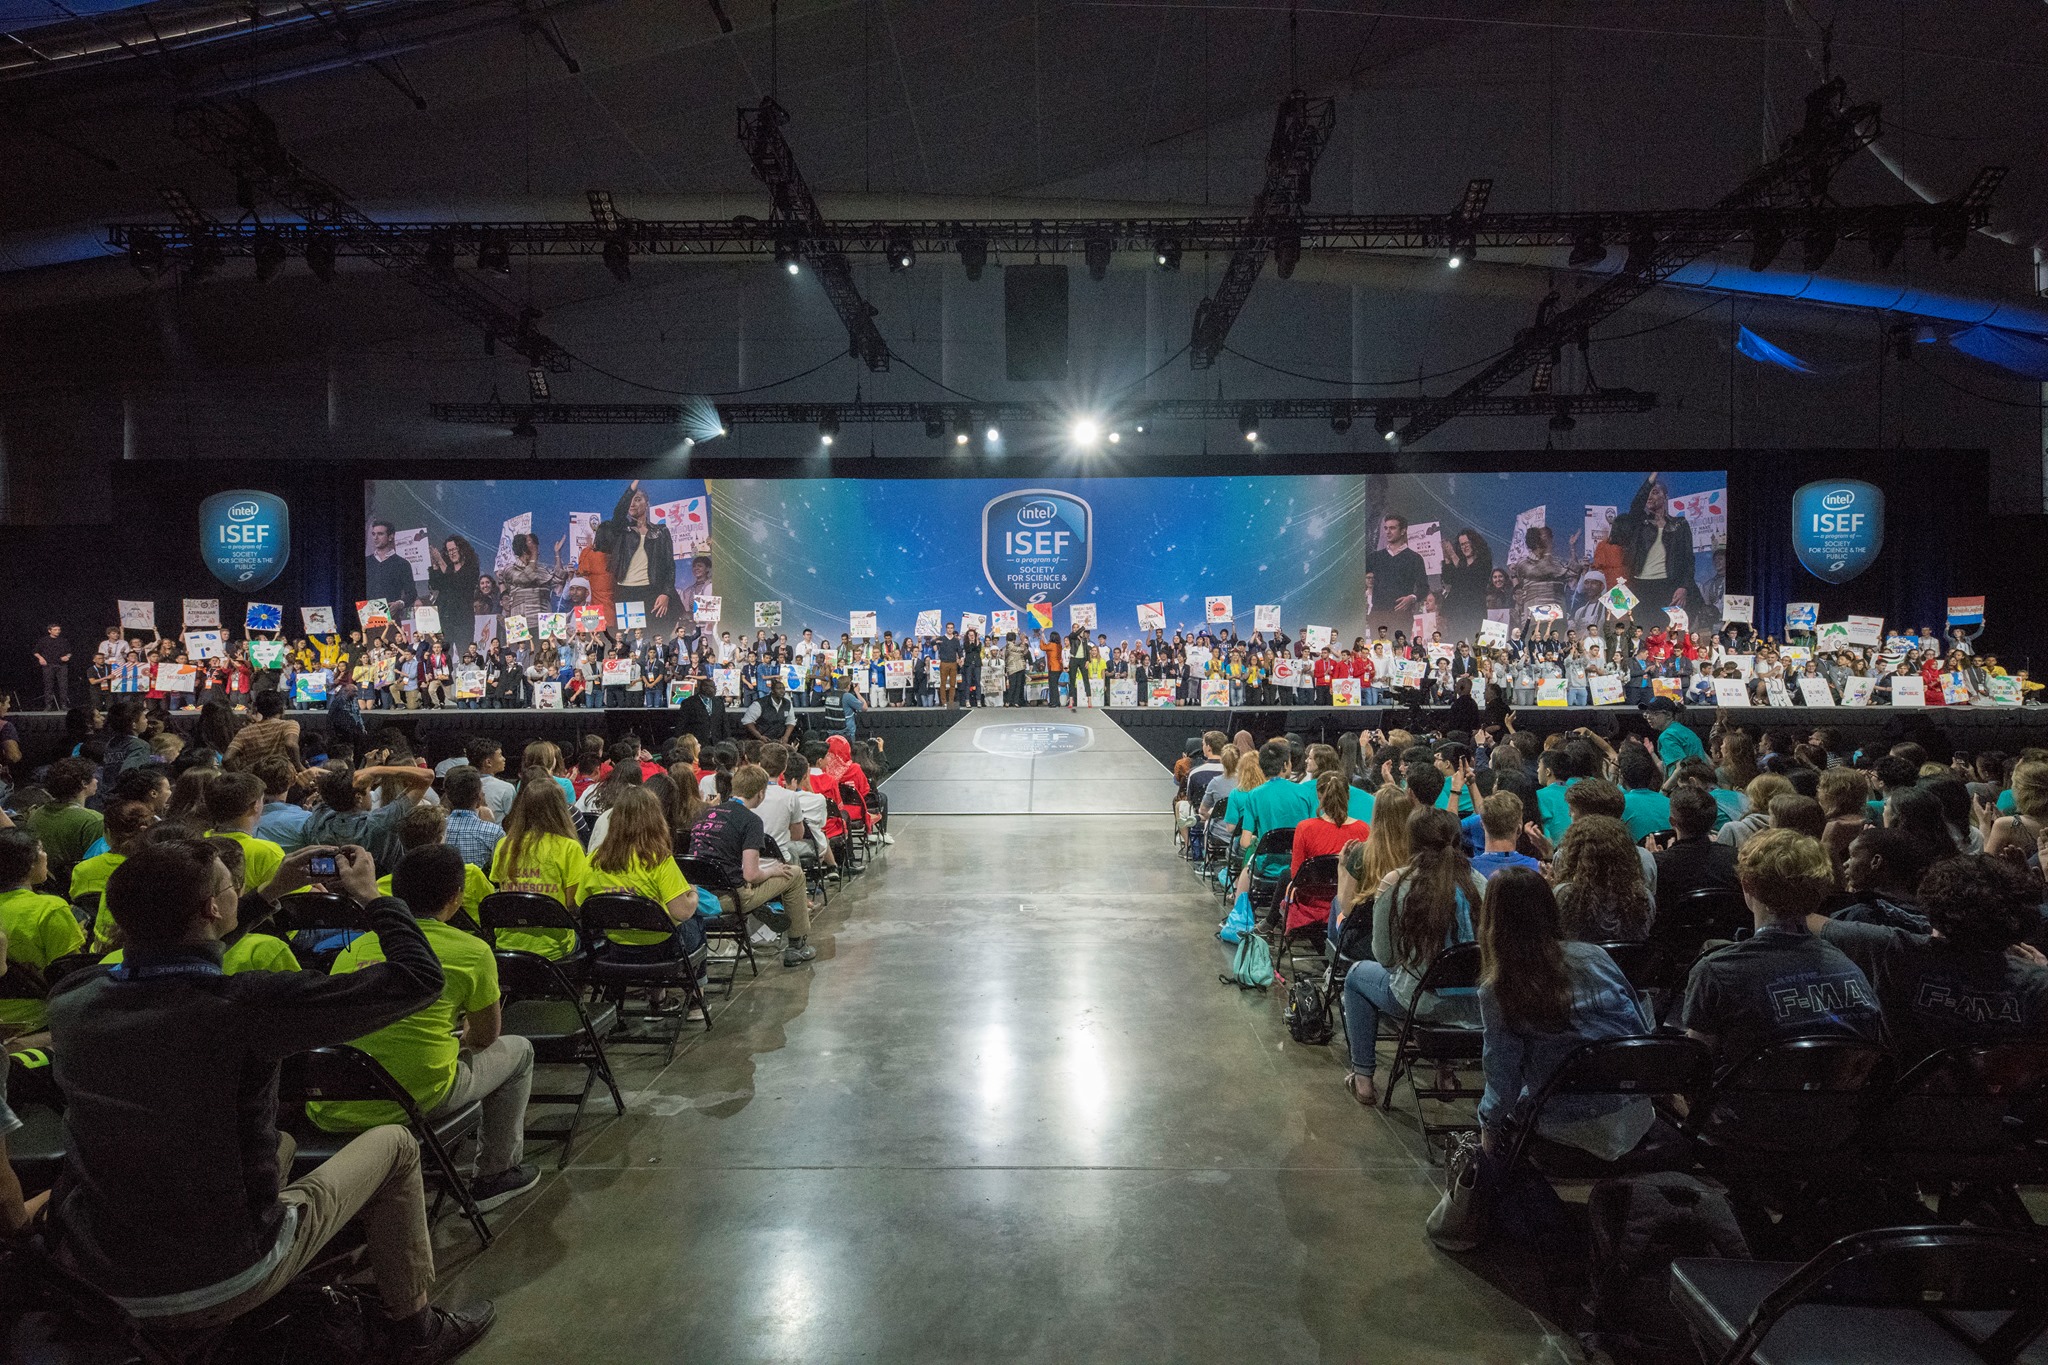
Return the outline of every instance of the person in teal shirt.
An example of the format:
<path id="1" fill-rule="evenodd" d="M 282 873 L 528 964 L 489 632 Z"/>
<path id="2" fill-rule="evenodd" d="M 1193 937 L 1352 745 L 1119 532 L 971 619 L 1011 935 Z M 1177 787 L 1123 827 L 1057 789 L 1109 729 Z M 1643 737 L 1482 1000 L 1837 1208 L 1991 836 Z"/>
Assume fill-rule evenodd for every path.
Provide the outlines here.
<path id="1" fill-rule="evenodd" d="M 1566 799 L 1569 788 L 1588 774 L 1581 767 L 1591 765 L 1591 757 L 1582 747 L 1567 744 L 1545 752 L 1539 761 L 1539 774 L 1546 780 L 1537 790 L 1537 812 L 1544 836 L 1554 847 L 1560 844 L 1573 819 Z"/>
<path id="2" fill-rule="evenodd" d="M 1275 829 L 1291 829 L 1315 813 L 1314 789 L 1289 779 L 1290 750 L 1285 740 L 1270 740 L 1258 750 L 1259 766 L 1266 780 L 1254 789 L 1234 792 L 1229 805 L 1239 820 L 1240 844 L 1247 851 L 1256 846 L 1260 837 Z M 1283 856 L 1275 867 L 1269 858 L 1259 870 L 1260 876 L 1275 876 L 1288 864 Z M 1249 859 L 1245 874 L 1240 877 L 1238 890 L 1249 890 Z"/>
<path id="3" fill-rule="evenodd" d="M 1617 759 L 1624 796 L 1623 820 L 1632 839 L 1640 843 L 1645 837 L 1671 829 L 1669 798 L 1659 790 L 1660 776 L 1655 762 L 1644 749 L 1631 746 L 1623 749 Z"/>
<path id="4" fill-rule="evenodd" d="M 1696 733 L 1676 719 L 1678 706 L 1667 697 L 1655 697 L 1643 704 L 1642 711 L 1646 721 L 1657 736 L 1657 747 L 1660 760 L 1667 769 L 1688 758 L 1705 756 L 1704 747 Z"/>

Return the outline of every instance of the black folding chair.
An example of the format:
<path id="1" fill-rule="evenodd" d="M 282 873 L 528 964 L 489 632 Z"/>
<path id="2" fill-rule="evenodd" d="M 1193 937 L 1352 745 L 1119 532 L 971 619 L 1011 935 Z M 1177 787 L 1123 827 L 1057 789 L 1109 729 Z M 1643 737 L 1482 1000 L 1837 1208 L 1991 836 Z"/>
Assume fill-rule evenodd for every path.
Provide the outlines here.
<path id="1" fill-rule="evenodd" d="M 1656 1001 L 1655 1022 L 1661 1024 L 1684 994 L 1692 967 L 1709 941 L 1736 940 L 1753 927 L 1753 919 L 1740 892 L 1700 887 L 1653 917 L 1648 943 L 1656 951 L 1655 972 L 1647 987 Z M 1631 982 L 1644 989 L 1632 975 Z"/>
<path id="2" fill-rule="evenodd" d="M 1646 1007 L 1651 993 L 1665 979 L 1664 956 L 1660 947 L 1648 942 L 1610 942 L 1599 945 L 1621 971 L 1654 1021 L 1656 1015 Z"/>
<path id="3" fill-rule="evenodd" d="M 723 985 L 728 995 L 733 988 L 741 958 L 745 959 L 753 976 L 758 977 L 759 967 L 753 949 L 747 914 L 738 909 L 735 901 L 734 909 L 700 919 L 707 939 L 729 940 L 737 944 L 726 977 L 717 979 L 710 974 L 708 957 L 705 976 L 706 986 Z M 685 879 L 694 887 L 708 890 L 722 899 L 726 894 L 736 894 L 739 888 L 710 860 L 694 857 L 677 857 L 676 862 Z"/>
<path id="4" fill-rule="evenodd" d="M 1874 1103 L 1887 1079 L 1888 1057 L 1878 1045 L 1844 1037 L 1801 1037 L 1777 1041 L 1724 1068 L 1707 1097 L 1688 1114 L 1687 1131 L 1695 1140 L 1702 1165 L 1725 1181 L 1757 1176 L 1842 1176 L 1858 1169 L 1853 1159 Z"/>
<path id="5" fill-rule="evenodd" d="M 26 1062 L 14 1053 L 0 1057 L 0 1065 L 10 1069 L 8 1093 L 13 1099 L 12 1106 L 24 1126 L 5 1138 L 10 1163 L 26 1194 L 31 1195 L 55 1186 L 67 1152 L 62 1115 L 55 1105 L 22 1098 L 33 1091 L 24 1082 L 28 1069 Z M 42 1086 L 46 1098 L 57 1098 L 53 1083 Z M 38 1067 L 43 1079 L 48 1072 Z"/>
<path id="6" fill-rule="evenodd" d="M 280 897 L 273 918 L 279 931 L 286 936 L 300 962 L 310 969 L 328 972 L 345 947 L 357 937 L 373 930 L 366 909 L 344 893 L 305 890 Z"/>
<path id="7" fill-rule="evenodd" d="M 500 932 L 542 930 L 565 931 L 573 935 L 573 945 L 565 956 L 553 960 L 569 980 L 580 983 L 592 954 L 578 915 L 553 896 L 535 892 L 499 891 L 485 896 L 476 907 L 480 935 L 494 951 L 501 951 L 497 936 Z"/>
<path id="8" fill-rule="evenodd" d="M 1418 1119 L 1426 1144 L 1445 1133 L 1476 1130 L 1476 1122 L 1430 1123 L 1423 1101 L 1443 1103 L 1481 1098 L 1484 1089 L 1456 1082 L 1456 1068 L 1479 1062 L 1483 1057 L 1483 1031 L 1475 1018 L 1471 1023 L 1434 1023 L 1419 1019 L 1427 1000 L 1443 998 L 1452 990 L 1477 990 L 1481 958 L 1476 942 L 1450 945 L 1439 952 L 1425 971 L 1411 1001 L 1411 1008 L 1401 1019 L 1387 1085 L 1381 1096 L 1381 1109 L 1391 1111 L 1394 1093 L 1403 1074 L 1407 1075 L 1418 1105 Z M 1441 1084 L 1434 1078 L 1426 1087 L 1419 1078 L 1418 1065 L 1426 1062 L 1450 1072 L 1451 1084 Z"/>
<path id="9" fill-rule="evenodd" d="M 1296 943 L 1312 944 L 1317 955 L 1325 953 L 1328 924 L 1328 905 L 1335 897 L 1338 880 L 1338 855 L 1326 854 L 1305 859 L 1300 868 L 1292 873 L 1278 902 L 1280 938 L 1276 951 L 1286 958 L 1290 972 L 1293 968 L 1293 950 Z M 1294 905 L 1304 901 L 1323 903 L 1324 909 L 1313 919 L 1291 929 L 1287 926 Z"/>
<path id="10" fill-rule="evenodd" d="M 1251 872 L 1248 889 L 1254 911 L 1262 916 L 1269 915 L 1277 905 L 1280 892 L 1287 880 L 1294 836 L 1293 827 L 1268 831 L 1258 837 L 1248 855 Z M 1277 864 L 1282 869 L 1276 873 L 1262 873 L 1261 868 Z"/>
<path id="11" fill-rule="evenodd" d="M 1613 1162 L 1602 1161 L 1579 1148 L 1543 1139 L 1539 1133 L 1543 1113 L 1553 1100 L 1570 1097 L 1693 1101 L 1713 1085 L 1713 1060 L 1710 1048 L 1699 1040 L 1675 1034 L 1599 1039 L 1581 1045 L 1569 1053 L 1547 1080 L 1514 1114 L 1512 1139 L 1505 1156 L 1505 1169 L 1511 1169 L 1526 1157 L 1537 1171 L 1550 1180 L 1582 1180 L 1689 1167 L 1690 1157 L 1683 1144 L 1643 1142 L 1638 1149 Z M 1676 1111 L 1660 1105 L 1660 1116 L 1676 1118 Z"/>
<path id="12" fill-rule="evenodd" d="M 671 1061 L 688 1008 L 700 1009 L 707 1032 L 712 1024 L 703 987 L 703 969 L 708 958 L 708 945 L 690 954 L 683 953 L 675 939 L 676 925 L 662 905 L 639 893 L 613 891 L 591 896 L 579 905 L 586 930 L 596 939 L 586 981 L 608 992 L 621 1006 L 628 991 L 679 988 L 684 995 L 685 1009 L 672 1016 L 663 1032 L 614 1033 L 613 1042 L 663 1042 Z M 661 933 L 664 940 L 644 945 L 618 941 L 612 936 L 621 931 Z"/>
<path id="13" fill-rule="evenodd" d="M 1920 1225 L 1856 1233 L 1837 1240 L 1806 1263 L 1684 1258 L 1672 1262 L 1670 1300 L 1687 1321 L 1703 1360 L 1728 1365 L 1838 1365 L 2008 1365 L 2048 1326 L 2048 1242 L 2012 1230 Z"/>
<path id="14" fill-rule="evenodd" d="M 531 1092 L 528 1102 L 575 1105 L 566 1127 L 558 1130 L 529 1130 L 532 1136 L 562 1140 L 558 1169 L 565 1168 L 580 1118 L 594 1083 L 601 1078 L 609 1090 L 619 1116 L 625 1114 L 624 1102 L 602 1042 L 618 1028 L 618 1007 L 608 1002 L 584 1007 L 580 990 L 557 962 L 521 949 L 495 950 L 503 996 L 502 1032 L 528 1038 L 537 1063 L 583 1066 L 585 1079 L 579 1092 Z"/>
<path id="15" fill-rule="evenodd" d="M 404 1087 L 370 1054 L 350 1045 L 318 1048 L 284 1060 L 279 1089 L 280 1121 L 298 1142 L 292 1172 L 301 1175 L 335 1155 L 359 1134 L 326 1132 L 302 1114 L 307 1101 L 382 1101 L 396 1105 L 427 1159 L 429 1173 L 437 1177 L 442 1192 L 453 1196 L 485 1248 L 491 1244 L 492 1234 L 449 1150 L 453 1145 L 481 1130 L 482 1104 L 475 1100 L 450 1113 L 429 1119 Z M 430 1221 L 440 1207 L 438 1194 Z"/>
<path id="16" fill-rule="evenodd" d="M 851 869 L 855 874 L 863 871 L 872 854 L 872 840 L 869 827 L 869 806 L 858 788 L 849 782 L 841 782 L 838 787 L 839 801 L 847 819 Z"/>
<path id="17" fill-rule="evenodd" d="M 2018 1194 L 2018 1186 L 2048 1184 L 2048 1042 L 2029 1040 L 1951 1048 L 1931 1055 L 1900 1077 L 1871 1119 L 1866 1137 L 1872 1162 L 1884 1172 L 1936 1193 L 1942 1214 L 1984 1223 L 1988 1211 L 2004 1226 L 2031 1229 L 2035 1223 Z"/>

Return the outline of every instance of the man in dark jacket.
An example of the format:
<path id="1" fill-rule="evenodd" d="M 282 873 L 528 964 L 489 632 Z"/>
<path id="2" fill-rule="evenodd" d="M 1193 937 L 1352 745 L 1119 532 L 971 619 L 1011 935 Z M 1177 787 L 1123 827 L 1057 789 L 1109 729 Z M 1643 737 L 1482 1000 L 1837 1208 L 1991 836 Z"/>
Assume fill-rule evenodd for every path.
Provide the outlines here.
<path id="1" fill-rule="evenodd" d="M 484 1333 L 492 1318 L 488 1304 L 455 1315 L 428 1306 L 434 1270 L 415 1138 L 401 1126 L 372 1128 L 301 1179 L 282 1185 L 296 1147 L 275 1128 L 280 1062 L 295 1053 L 344 1043 L 411 1015 L 439 997 L 442 969 L 403 901 L 377 894 L 372 858 L 361 847 L 306 847 L 290 857 L 272 887 L 303 885 L 313 856 L 334 857 L 339 887 L 366 904 L 387 960 L 345 975 L 222 971 L 222 939 L 238 927 L 240 909 L 231 874 L 204 840 L 171 840 L 133 853 L 108 882 L 105 903 L 127 940 L 122 965 L 71 974 L 49 1003 L 56 1080 L 66 1095 L 66 1176 L 53 1214 L 60 1257 L 139 1320 L 173 1331 L 204 1331 L 227 1323 L 282 1291 L 347 1223 L 361 1214 L 389 1333 L 378 1359 L 416 1365 L 453 1359 Z"/>
<path id="2" fill-rule="evenodd" d="M 678 711 L 680 731 L 697 739 L 703 750 L 730 737 L 731 723 L 725 700 L 717 695 L 712 679 L 699 677 L 695 685 L 694 694 L 684 701 Z"/>
<path id="3" fill-rule="evenodd" d="M 1698 609 L 1698 591 L 1694 579 L 1694 550 L 1691 526 L 1683 517 L 1669 515 L 1668 492 L 1655 473 L 1637 491 L 1628 510 L 1613 519 L 1609 539 L 1621 549 L 1627 569 L 1627 583 L 1639 599 L 1634 618 L 1647 626 L 1669 625 L 1663 609 L 1673 606 L 1692 612 Z"/>

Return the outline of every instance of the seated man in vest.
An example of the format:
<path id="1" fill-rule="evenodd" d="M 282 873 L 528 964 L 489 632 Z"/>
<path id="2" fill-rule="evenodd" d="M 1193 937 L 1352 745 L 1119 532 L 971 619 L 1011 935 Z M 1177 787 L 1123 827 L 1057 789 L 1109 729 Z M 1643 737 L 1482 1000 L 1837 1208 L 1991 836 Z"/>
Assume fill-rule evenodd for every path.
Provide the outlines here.
<path id="1" fill-rule="evenodd" d="M 352 1041 L 384 1066 L 430 1118 L 482 1101 L 480 1149 L 472 1194 L 479 1208 L 487 1211 L 535 1187 L 539 1170 L 522 1164 L 524 1119 L 532 1082 L 533 1049 L 526 1037 L 501 1034 L 501 1003 L 495 955 L 484 941 L 449 924 L 462 905 L 466 873 L 462 856 L 446 844 L 433 844 L 408 850 L 392 876 L 393 895 L 409 907 L 442 970 L 443 986 L 435 999 L 414 1012 Z M 308 1104 L 309 1117 L 329 1131 L 353 1131 L 403 1120 L 397 1105 L 373 1101 L 321 1101 Z M 337 979 L 385 961 L 382 931 L 360 937 L 343 951 L 332 969 Z"/>
<path id="2" fill-rule="evenodd" d="M 348 1222 L 362 1216 L 371 1264 L 387 1319 L 379 1359 L 411 1365 L 452 1360 L 491 1325 L 489 1304 L 453 1314 L 428 1306 L 434 1268 L 415 1138 L 400 1126 L 373 1128 L 302 1179 L 283 1184 L 295 1147 L 275 1129 L 279 1063 L 292 1054 L 345 1042 L 425 1007 L 442 989 L 441 968 L 402 902 L 375 894 L 373 862 L 361 847 L 302 850 L 336 857 L 340 886 L 365 904 L 388 960 L 344 976 L 262 971 L 223 974 L 220 941 L 236 924 L 234 880 L 207 842 L 185 838 L 140 847 L 110 876 L 105 897 L 126 940 L 124 964 L 73 973 L 57 986 L 50 1003 L 55 1079 L 66 1096 L 66 1175 L 52 1213 L 66 1263 L 136 1317 L 161 1330 L 204 1331 L 224 1324 L 270 1299 L 294 1279 Z M 274 884 L 304 876 L 302 860 Z"/>

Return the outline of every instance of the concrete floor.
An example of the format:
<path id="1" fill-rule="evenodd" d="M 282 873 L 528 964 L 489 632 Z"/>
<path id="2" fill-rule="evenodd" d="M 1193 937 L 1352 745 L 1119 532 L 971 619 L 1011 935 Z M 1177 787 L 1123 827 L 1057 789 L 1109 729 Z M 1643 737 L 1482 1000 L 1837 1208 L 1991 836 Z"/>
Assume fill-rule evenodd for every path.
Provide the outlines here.
<path id="1" fill-rule="evenodd" d="M 814 967 L 763 970 L 664 1068 L 658 1050 L 617 1053 L 630 1113 L 589 1124 L 567 1171 L 550 1172 L 539 1192 L 492 1214 L 498 1242 L 480 1256 L 457 1220 L 441 1224 L 443 1301 L 497 1300 L 498 1326 L 469 1359 L 476 1362 L 647 1361 L 1221 1361 L 1528 1362 L 1571 1358 L 1534 1315 L 1474 1271 L 1432 1250 L 1420 1229 L 1439 1192 L 1406 1115 L 1362 1111 L 1341 1090 L 1342 1050 L 1289 1043 L 1277 999 L 1220 985 L 1219 903 L 1173 855 L 1166 815 L 915 818 L 896 821 L 897 843 L 819 919 Z"/>
<path id="2" fill-rule="evenodd" d="M 961 719 L 887 778 L 883 786 L 893 814 L 904 815 L 947 814 L 1012 815 L 1039 814 L 1133 814 L 1169 810 L 1173 794 L 1172 773 L 1100 709 L 1024 708 L 979 708 L 961 711 Z"/>

